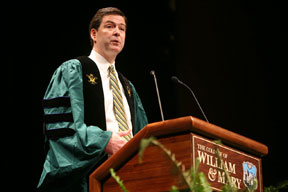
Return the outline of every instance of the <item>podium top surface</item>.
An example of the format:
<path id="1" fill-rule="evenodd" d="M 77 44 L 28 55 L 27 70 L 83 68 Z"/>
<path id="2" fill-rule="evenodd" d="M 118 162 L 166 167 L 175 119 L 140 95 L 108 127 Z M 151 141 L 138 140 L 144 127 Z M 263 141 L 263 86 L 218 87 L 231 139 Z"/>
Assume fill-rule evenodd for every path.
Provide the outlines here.
<path id="1" fill-rule="evenodd" d="M 262 157 L 268 154 L 268 147 L 261 143 L 254 140 L 233 132 L 218 126 L 199 119 L 191 116 L 186 116 L 188 117 L 184 117 L 148 124 L 145 128 L 146 133 L 144 137 L 166 135 L 175 134 L 183 132 L 192 132 L 209 138 L 213 140 L 221 140 L 225 144 L 229 145 L 231 147 L 237 148 L 245 152 L 258 156 Z"/>

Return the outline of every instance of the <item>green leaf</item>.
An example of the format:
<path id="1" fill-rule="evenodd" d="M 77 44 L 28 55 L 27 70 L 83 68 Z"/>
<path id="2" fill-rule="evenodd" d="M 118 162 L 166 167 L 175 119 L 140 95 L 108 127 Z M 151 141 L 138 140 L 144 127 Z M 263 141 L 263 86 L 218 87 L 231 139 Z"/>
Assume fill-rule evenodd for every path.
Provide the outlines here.
<path id="1" fill-rule="evenodd" d="M 177 187 L 173 185 L 170 191 L 171 192 L 180 192 Z"/>
<path id="2" fill-rule="evenodd" d="M 128 192 L 128 191 L 125 186 L 123 182 L 120 178 L 121 177 L 117 176 L 113 168 L 108 169 L 110 170 L 110 173 L 111 175 L 120 187 L 123 192 Z"/>
<path id="3" fill-rule="evenodd" d="M 143 139 L 142 139 L 140 144 L 139 155 L 138 159 L 140 164 L 143 162 L 143 154 L 145 150 L 150 144 L 152 142 L 157 139 L 154 137 L 149 137 L 151 138 Z"/>
<path id="4" fill-rule="evenodd" d="M 203 186 L 202 187 L 202 191 L 205 192 L 212 192 L 212 190 L 208 181 L 206 178 L 206 177 L 203 172 L 200 172 L 198 175 L 199 185 Z"/>
<path id="5" fill-rule="evenodd" d="M 275 185 L 276 186 L 272 185 L 267 187 L 264 187 L 264 192 L 274 192 L 285 191 L 282 189 L 288 189 L 288 180 L 285 180 L 281 182 Z"/>
<path id="6" fill-rule="evenodd" d="M 222 144 L 222 141 L 220 140 L 214 140 L 213 142 L 216 144 Z"/>

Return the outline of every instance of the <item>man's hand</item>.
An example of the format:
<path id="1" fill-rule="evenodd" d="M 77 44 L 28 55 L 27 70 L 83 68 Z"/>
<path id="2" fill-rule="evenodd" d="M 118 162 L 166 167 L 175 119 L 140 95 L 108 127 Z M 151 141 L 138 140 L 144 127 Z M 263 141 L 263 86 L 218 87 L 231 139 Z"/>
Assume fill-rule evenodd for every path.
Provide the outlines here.
<path id="1" fill-rule="evenodd" d="M 122 137 L 130 134 L 131 133 L 131 129 L 128 130 L 124 132 L 120 132 L 116 133 L 112 132 L 112 135 L 107 145 L 106 144 L 105 152 L 109 154 L 109 155 L 113 155 L 115 153 L 127 143 L 127 141 L 123 138 Z"/>

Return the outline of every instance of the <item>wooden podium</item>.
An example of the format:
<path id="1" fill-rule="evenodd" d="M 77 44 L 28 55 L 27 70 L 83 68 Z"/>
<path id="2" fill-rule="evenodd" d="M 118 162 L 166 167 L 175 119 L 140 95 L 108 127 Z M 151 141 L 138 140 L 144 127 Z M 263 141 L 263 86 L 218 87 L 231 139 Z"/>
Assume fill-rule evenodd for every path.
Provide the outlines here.
<path id="1" fill-rule="evenodd" d="M 196 158 L 199 157 L 200 161 L 199 170 L 205 174 L 214 191 L 218 191 L 227 182 L 224 174 L 224 170 L 228 171 L 232 181 L 237 188 L 240 189 L 251 186 L 254 180 L 253 178 L 257 179 L 257 191 L 263 191 L 261 157 L 268 155 L 268 149 L 265 145 L 253 140 L 193 117 L 189 116 L 180 118 L 169 120 L 149 124 L 136 135 L 121 149 L 107 160 L 92 173 L 89 178 L 89 188 L 90 192 L 112 192 L 121 191 L 118 185 L 110 175 L 109 169 L 113 167 L 124 183 L 129 192 L 170 191 L 172 185 L 179 186 L 179 178 L 171 173 L 171 162 L 157 146 L 150 146 L 145 150 L 142 165 L 138 161 L 138 151 L 140 142 L 142 138 L 147 138 L 154 135 L 163 145 L 174 153 L 177 160 L 182 162 L 187 169 L 195 165 Z M 221 161 L 216 154 L 217 147 L 220 151 Z M 221 140 L 223 144 L 215 144 L 214 140 Z"/>

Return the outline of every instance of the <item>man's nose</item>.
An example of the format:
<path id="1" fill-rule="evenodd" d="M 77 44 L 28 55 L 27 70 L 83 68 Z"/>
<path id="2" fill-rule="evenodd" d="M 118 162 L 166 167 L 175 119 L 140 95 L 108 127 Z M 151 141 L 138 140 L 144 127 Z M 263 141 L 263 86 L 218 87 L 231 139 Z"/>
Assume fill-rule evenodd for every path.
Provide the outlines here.
<path id="1" fill-rule="evenodd" d="M 120 36 L 120 29 L 116 27 L 115 28 L 113 32 L 113 35 L 116 36 Z"/>

